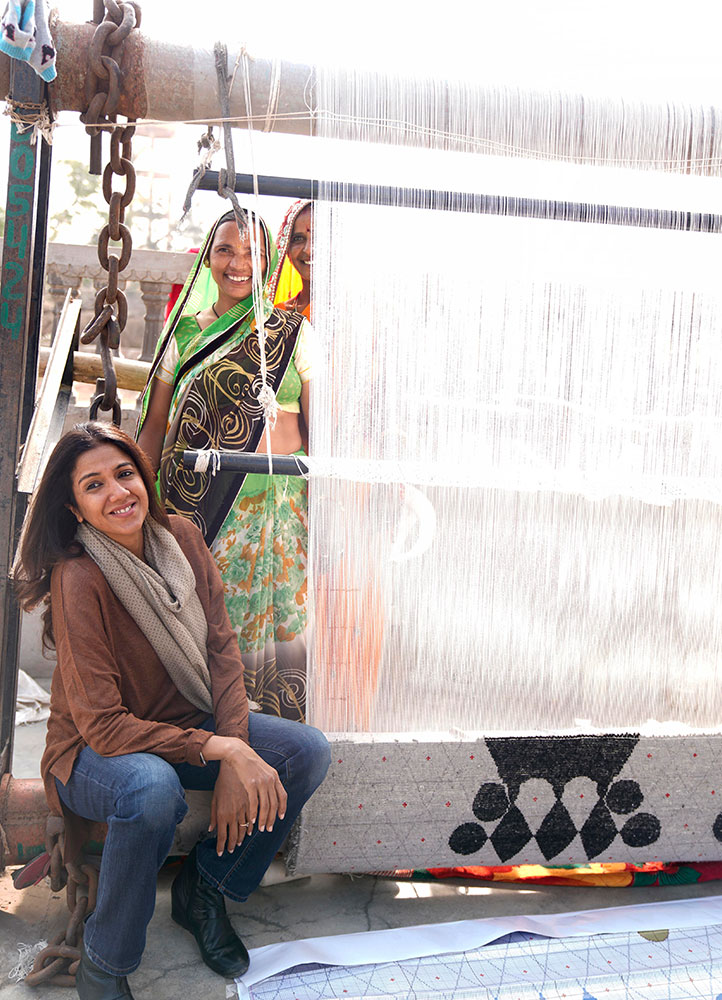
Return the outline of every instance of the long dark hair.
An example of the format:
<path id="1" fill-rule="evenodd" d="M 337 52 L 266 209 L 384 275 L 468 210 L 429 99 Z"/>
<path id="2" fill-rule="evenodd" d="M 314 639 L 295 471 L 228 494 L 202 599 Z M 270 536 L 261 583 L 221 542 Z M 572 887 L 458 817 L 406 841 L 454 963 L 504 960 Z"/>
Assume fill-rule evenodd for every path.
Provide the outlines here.
<path id="1" fill-rule="evenodd" d="M 75 502 L 72 479 L 77 461 L 80 456 L 102 445 L 114 445 L 126 454 L 138 469 L 148 494 L 149 515 L 164 526 L 169 528 L 169 520 L 158 499 L 153 471 L 145 454 L 131 437 L 112 424 L 90 422 L 78 424 L 61 438 L 50 456 L 40 483 L 34 494 L 27 514 L 13 571 L 13 582 L 20 605 L 27 612 L 43 602 L 46 606 L 43 616 L 43 647 L 53 648 L 54 640 L 49 599 L 51 573 L 54 566 L 63 561 L 81 555 L 84 550 L 75 540 L 77 520 L 67 506 Z"/>

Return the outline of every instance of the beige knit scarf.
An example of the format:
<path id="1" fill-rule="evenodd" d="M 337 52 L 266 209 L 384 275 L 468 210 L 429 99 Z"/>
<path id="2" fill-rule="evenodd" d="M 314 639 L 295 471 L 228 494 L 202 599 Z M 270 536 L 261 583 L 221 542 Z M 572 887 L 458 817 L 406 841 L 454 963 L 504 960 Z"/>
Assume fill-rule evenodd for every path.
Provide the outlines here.
<path id="1" fill-rule="evenodd" d="M 172 533 L 148 515 L 143 526 L 145 563 L 126 548 L 85 522 L 78 525 L 76 538 L 99 567 L 108 584 L 150 643 L 179 691 L 190 703 L 209 713 L 213 711 L 210 678 L 207 662 L 207 619 L 195 589 L 196 581 L 192 567 Z"/>

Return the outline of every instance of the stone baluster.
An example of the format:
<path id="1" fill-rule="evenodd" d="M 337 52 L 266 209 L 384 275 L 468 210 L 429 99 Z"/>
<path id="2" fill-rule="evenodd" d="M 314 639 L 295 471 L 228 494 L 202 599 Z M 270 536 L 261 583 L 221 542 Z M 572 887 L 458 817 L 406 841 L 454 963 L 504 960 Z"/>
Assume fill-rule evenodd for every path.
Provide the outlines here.
<path id="1" fill-rule="evenodd" d="M 145 324 L 141 351 L 139 360 L 146 361 L 151 361 L 163 326 L 165 309 L 170 289 L 170 283 L 153 280 L 140 280 L 141 298 L 145 308 Z"/>
<path id="2" fill-rule="evenodd" d="M 53 311 L 52 318 L 51 340 L 54 339 L 68 287 L 78 294 L 82 280 L 82 274 L 72 274 L 66 270 L 62 271 L 50 267 L 47 278 L 47 291 L 51 299 Z"/>

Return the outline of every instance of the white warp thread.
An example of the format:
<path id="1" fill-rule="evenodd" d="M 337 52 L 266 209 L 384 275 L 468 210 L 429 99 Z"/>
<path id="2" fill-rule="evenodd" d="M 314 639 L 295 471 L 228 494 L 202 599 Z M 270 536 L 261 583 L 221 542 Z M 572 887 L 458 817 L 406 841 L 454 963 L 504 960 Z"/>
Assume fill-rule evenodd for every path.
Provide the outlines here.
<path id="1" fill-rule="evenodd" d="M 328 731 L 565 731 L 717 726 L 722 715 L 722 416 L 722 290 L 718 277 L 719 235 L 481 215 L 472 193 L 465 213 L 330 203 L 322 183 L 315 210 L 314 326 L 322 359 L 313 387 L 309 565 L 310 594 L 309 721 Z M 587 103 L 581 129 L 577 97 L 557 94 L 532 103 L 516 121 L 514 94 L 456 86 L 443 114 L 444 139 L 435 142 L 441 107 L 433 85 L 377 89 L 372 75 L 328 71 L 318 75 L 319 105 L 339 113 L 318 125 L 326 138 L 379 139 L 372 122 L 421 121 L 428 146 L 470 148 L 448 136 L 481 136 L 493 118 L 496 137 L 518 148 L 549 147 L 561 156 L 668 165 L 681 170 L 690 138 L 708 130 L 703 108 L 676 119 L 602 101 Z M 403 186 L 458 190 L 456 157 L 405 156 Z M 485 158 L 474 153 L 462 166 L 483 191 Z M 631 204 L 621 168 L 613 204 Z M 408 505 L 416 489 L 429 518 Z"/>
<path id="2" fill-rule="evenodd" d="M 266 353 L 265 349 L 266 337 L 264 322 L 263 279 L 260 251 L 262 240 L 260 228 L 260 202 L 258 184 L 258 176 L 256 172 L 254 156 L 249 58 L 244 48 L 242 54 L 244 92 L 248 119 L 248 137 L 251 169 L 254 185 L 254 218 L 249 226 L 249 233 L 253 264 L 252 291 L 260 358 L 260 372 L 261 386 L 258 392 L 258 397 L 264 416 L 266 447 L 269 463 L 269 472 L 273 475 L 271 432 L 275 427 L 279 410 L 275 393 L 268 381 Z M 269 260 L 266 267 L 270 266 Z"/>

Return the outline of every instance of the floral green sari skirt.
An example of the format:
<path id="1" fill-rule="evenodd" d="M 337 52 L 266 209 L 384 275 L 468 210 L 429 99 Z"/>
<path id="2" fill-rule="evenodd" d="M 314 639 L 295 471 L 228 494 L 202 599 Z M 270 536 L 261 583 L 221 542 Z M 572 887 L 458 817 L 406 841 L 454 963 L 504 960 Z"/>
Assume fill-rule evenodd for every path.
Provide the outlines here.
<path id="1" fill-rule="evenodd" d="M 249 699 L 256 702 L 265 713 L 303 722 L 305 718 L 306 686 L 306 645 L 307 545 L 308 533 L 306 480 L 297 477 L 248 475 L 210 550 L 223 578 L 226 607 L 238 639 L 244 667 L 244 677 Z"/>

